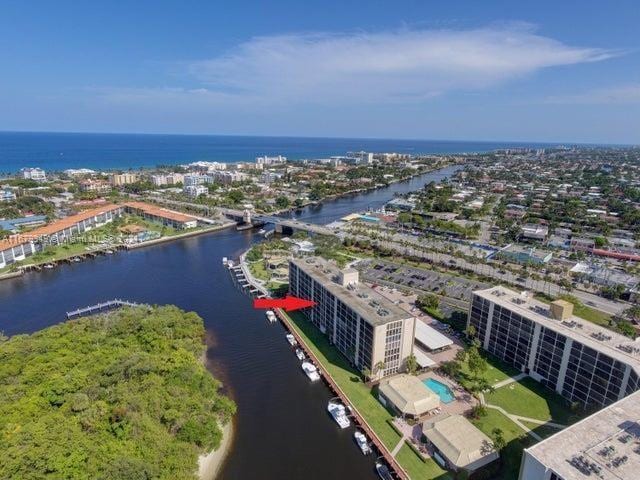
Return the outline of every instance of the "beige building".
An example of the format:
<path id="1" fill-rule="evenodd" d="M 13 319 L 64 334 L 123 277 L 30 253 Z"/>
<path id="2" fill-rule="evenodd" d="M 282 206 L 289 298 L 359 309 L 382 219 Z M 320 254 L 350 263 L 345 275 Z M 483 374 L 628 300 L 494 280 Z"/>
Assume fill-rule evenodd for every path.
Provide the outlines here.
<path id="1" fill-rule="evenodd" d="M 402 417 L 418 418 L 427 413 L 435 409 L 439 406 L 440 402 L 438 395 L 425 386 L 423 382 L 415 376 L 406 374 L 401 374 L 391 378 L 382 380 L 379 385 L 378 396 L 381 403 L 387 407 L 394 408 Z"/>
<path id="2" fill-rule="evenodd" d="M 442 467 L 456 471 L 463 470 L 471 472 L 498 459 L 499 454 L 493 447 L 491 439 L 472 424 L 464 417 L 460 415 L 443 415 L 423 423 L 423 433 L 433 451 L 433 457 Z"/>
<path id="3" fill-rule="evenodd" d="M 113 174 L 110 179 L 112 186 L 120 186 L 134 183 L 138 181 L 138 175 L 131 173 L 124 173 L 122 174 Z"/>

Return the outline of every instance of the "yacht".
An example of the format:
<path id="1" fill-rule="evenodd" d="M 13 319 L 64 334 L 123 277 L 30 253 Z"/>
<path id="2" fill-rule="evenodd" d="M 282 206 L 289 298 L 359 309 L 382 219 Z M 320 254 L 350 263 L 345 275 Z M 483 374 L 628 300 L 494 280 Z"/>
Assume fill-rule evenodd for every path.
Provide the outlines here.
<path id="1" fill-rule="evenodd" d="M 364 455 L 368 455 L 372 452 L 371 448 L 369 445 L 367 438 L 365 434 L 359 431 L 355 431 L 354 434 L 354 438 L 356 442 L 356 443 Z"/>
<path id="2" fill-rule="evenodd" d="M 327 410 L 342 429 L 350 427 L 350 421 L 347 416 L 346 412 L 346 408 L 341 403 L 330 401 L 327 406 Z"/>
<path id="3" fill-rule="evenodd" d="M 320 379 L 320 376 L 318 372 L 316 367 L 311 363 L 309 362 L 303 362 L 301 365 L 302 370 L 304 371 L 308 378 L 312 381 L 316 381 Z"/>
<path id="4" fill-rule="evenodd" d="M 305 360 L 305 356 L 304 352 L 300 349 L 298 347 L 295 352 L 298 359 L 301 361 Z"/>
<path id="5" fill-rule="evenodd" d="M 266 232 L 266 230 L 264 229 L 260 229 L 258 233 L 261 235 L 264 235 Z"/>
<path id="6" fill-rule="evenodd" d="M 227 264 L 228 260 L 228 258 L 227 257 L 223 257 L 222 260 L 222 264 L 225 265 Z"/>
<path id="7" fill-rule="evenodd" d="M 297 345 L 297 341 L 296 341 L 294 336 L 291 334 L 287 334 L 286 337 L 287 341 L 289 342 L 291 346 L 295 346 Z"/>
<path id="8" fill-rule="evenodd" d="M 277 321 L 277 320 L 276 316 L 274 312 L 270 310 L 267 310 L 265 314 L 269 322 L 273 323 Z"/>
<path id="9" fill-rule="evenodd" d="M 382 480 L 393 480 L 393 477 L 388 467 L 383 463 L 379 461 L 376 461 L 375 467 L 378 475 Z"/>

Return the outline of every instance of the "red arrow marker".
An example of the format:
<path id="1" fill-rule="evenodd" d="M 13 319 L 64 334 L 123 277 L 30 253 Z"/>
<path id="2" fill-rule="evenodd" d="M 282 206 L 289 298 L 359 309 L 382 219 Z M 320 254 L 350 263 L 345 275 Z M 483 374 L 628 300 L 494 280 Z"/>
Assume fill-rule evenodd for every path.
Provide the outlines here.
<path id="1" fill-rule="evenodd" d="M 276 299 L 269 299 L 265 298 L 259 299 L 254 299 L 253 307 L 257 309 L 264 309 L 279 308 L 283 309 L 287 312 L 315 306 L 316 302 L 288 295 L 284 298 Z"/>

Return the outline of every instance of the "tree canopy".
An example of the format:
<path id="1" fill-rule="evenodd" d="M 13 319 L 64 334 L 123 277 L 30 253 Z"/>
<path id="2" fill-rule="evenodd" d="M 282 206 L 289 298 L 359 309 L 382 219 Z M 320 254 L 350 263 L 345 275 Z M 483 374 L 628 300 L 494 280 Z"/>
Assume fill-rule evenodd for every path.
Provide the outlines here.
<path id="1" fill-rule="evenodd" d="M 128 308 L 102 315 L 63 323 L 32 334 L 0 338 L 0 449 L 3 453 L 0 465 L 0 478 L 41 479 L 186 479 L 197 478 L 197 455 L 217 449 L 223 436 L 219 425 L 228 422 L 235 411 L 235 404 L 220 393 L 221 384 L 212 377 L 202 364 L 204 329 L 202 321 L 195 313 L 185 313 L 174 306 L 149 308 Z"/>

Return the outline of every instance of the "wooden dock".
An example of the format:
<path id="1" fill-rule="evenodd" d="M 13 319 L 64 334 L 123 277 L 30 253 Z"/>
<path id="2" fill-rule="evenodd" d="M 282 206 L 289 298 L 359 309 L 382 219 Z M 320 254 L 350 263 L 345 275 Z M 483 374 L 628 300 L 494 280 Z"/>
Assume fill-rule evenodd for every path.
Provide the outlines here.
<path id="1" fill-rule="evenodd" d="M 344 405 L 351 408 L 356 426 L 362 428 L 385 460 L 398 479 L 403 480 L 410 480 L 410 477 L 394 457 L 389 450 L 353 404 L 350 402 L 348 397 L 340 387 L 333 379 L 329 372 L 312 351 L 303 338 L 299 335 L 286 314 L 280 309 L 274 309 L 275 313 L 290 333 L 294 335 L 298 343 L 320 371 L 322 375 L 331 390 L 340 398 Z"/>
<path id="2" fill-rule="evenodd" d="M 67 319 L 76 318 L 87 315 L 91 315 L 105 311 L 125 306 L 138 307 L 146 305 L 119 299 L 114 299 L 112 300 L 77 309 L 66 313 Z"/>

